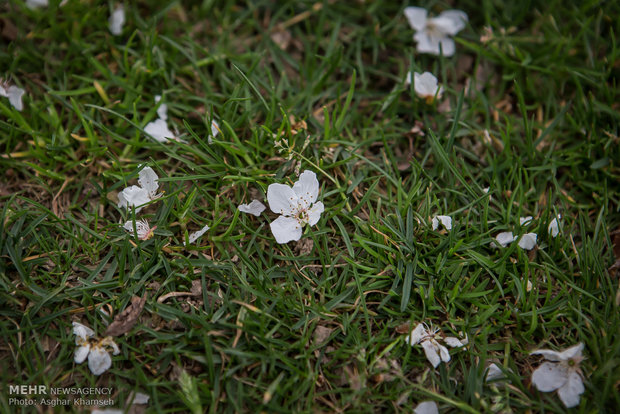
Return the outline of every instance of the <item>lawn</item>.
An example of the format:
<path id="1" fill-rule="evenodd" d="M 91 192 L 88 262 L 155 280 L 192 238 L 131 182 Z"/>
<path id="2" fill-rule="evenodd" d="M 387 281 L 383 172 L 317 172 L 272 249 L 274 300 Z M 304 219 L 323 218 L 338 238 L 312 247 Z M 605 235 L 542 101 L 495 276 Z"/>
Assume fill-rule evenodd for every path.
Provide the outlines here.
<path id="1" fill-rule="evenodd" d="M 612 413 L 620 407 L 620 116 L 619 67 L 620 3 L 609 1 L 428 1 L 417 4 L 392 1 L 141 1 L 124 3 L 125 21 L 117 34 L 111 33 L 108 18 L 121 3 L 71 0 L 32 8 L 21 0 L 0 3 L 0 89 L 23 88 L 22 110 L 0 95 L 0 412 L 91 412 L 93 400 L 109 399 L 101 408 L 140 412 L 357 413 L 412 412 L 421 401 L 434 401 L 441 413 L 482 412 L 521 413 Z M 454 55 L 425 53 L 403 10 L 409 5 L 427 8 L 430 19 L 449 9 L 463 10 L 469 18 L 454 38 Z M 561 351 L 582 342 L 584 357 L 546 364 L 568 367 L 586 387 L 574 408 L 567 408 L 557 391 L 543 392 L 531 375 L 546 359 L 530 352 L 542 349 Z M 276 197 L 285 197 L 315 173 L 318 186 L 317 210 L 287 213 L 274 206 Z M 408 72 L 432 72 L 442 89 L 419 97 L 420 81 L 406 82 Z M 427 358 L 448 336 L 462 341 L 435 368 Z M 413 333 L 420 322 L 438 333 L 415 344 Z M 255 217 L 237 206 L 261 201 L 268 208 Z M 99 373 L 92 366 L 96 349 L 110 367 Z M 288 230 L 272 231 L 276 221 L 301 227 L 301 235 Z M 45 393 L 15 391 L 21 385 L 47 387 Z M 156 174 L 156 189 L 147 190 L 145 175 Z M 128 195 L 147 197 L 144 203 L 122 202 Z M 499 369 L 497 380 L 486 379 L 489 365 Z M 89 389 L 110 391 L 103 395 L 75 395 Z M 74 335 L 75 322 L 93 330 Z M 151 233 L 141 234 L 140 220 L 147 220 Z M 148 397 L 148 404 L 131 404 L 135 396 Z M 73 387 L 69 396 L 50 388 Z M 274 236 L 293 238 L 280 244 Z"/>

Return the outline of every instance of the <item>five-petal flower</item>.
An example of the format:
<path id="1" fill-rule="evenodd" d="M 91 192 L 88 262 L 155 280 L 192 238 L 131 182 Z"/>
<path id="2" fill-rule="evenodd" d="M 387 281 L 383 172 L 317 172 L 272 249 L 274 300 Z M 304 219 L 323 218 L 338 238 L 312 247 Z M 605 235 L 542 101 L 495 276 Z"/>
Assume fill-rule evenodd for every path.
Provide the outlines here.
<path id="1" fill-rule="evenodd" d="M 299 176 L 299 180 L 295 182 L 292 188 L 287 185 L 275 183 L 270 185 L 267 192 L 267 198 L 271 211 L 281 216 L 271 222 L 270 227 L 277 242 L 281 244 L 300 239 L 302 234 L 302 229 L 305 224 L 312 226 L 318 222 L 324 209 L 323 203 L 317 200 L 319 192 L 319 183 L 314 172 L 306 170 Z"/>
<path id="2" fill-rule="evenodd" d="M 455 41 L 449 36 L 453 36 L 464 28 L 468 19 L 467 14 L 462 11 L 456 10 L 447 10 L 433 18 L 428 18 L 426 9 L 418 7 L 408 7 L 404 9 L 405 15 L 411 27 L 415 30 L 414 39 L 417 43 L 417 50 L 421 53 L 428 53 L 436 55 L 443 53 L 444 56 L 452 56 L 455 51 Z"/>
<path id="3" fill-rule="evenodd" d="M 532 382 L 540 392 L 547 392 L 558 391 L 559 396 L 564 405 L 568 408 L 574 407 L 579 404 L 580 396 L 585 390 L 583 385 L 582 374 L 578 364 L 583 360 L 582 351 L 584 347 L 583 343 L 580 343 L 560 352 L 544 349 L 531 352 L 531 355 L 542 355 L 547 360 L 532 373 Z"/>
<path id="4" fill-rule="evenodd" d="M 446 347 L 437 341 L 441 340 L 450 347 L 461 347 L 467 344 L 468 342 L 467 338 L 460 340 L 454 337 L 444 337 L 439 334 L 440 330 L 441 329 L 429 327 L 423 323 L 419 323 L 410 335 L 405 338 L 405 342 L 412 346 L 418 344 L 423 347 L 426 357 L 435 369 L 439 365 L 441 361 L 445 362 L 449 362 L 451 358 L 449 353 Z"/>

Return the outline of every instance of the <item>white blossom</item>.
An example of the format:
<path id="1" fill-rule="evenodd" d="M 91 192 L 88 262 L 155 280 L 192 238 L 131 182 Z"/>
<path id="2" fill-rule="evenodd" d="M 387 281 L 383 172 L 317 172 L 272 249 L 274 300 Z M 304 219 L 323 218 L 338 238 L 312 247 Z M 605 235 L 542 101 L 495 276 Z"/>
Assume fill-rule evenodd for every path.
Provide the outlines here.
<path id="1" fill-rule="evenodd" d="M 209 230 L 210 226 L 206 225 L 199 230 L 188 235 L 188 241 L 191 245 L 192 244 L 202 236 L 205 232 Z"/>
<path id="2" fill-rule="evenodd" d="M 574 407 L 579 404 L 580 396 L 585 390 L 579 365 L 583 359 L 582 355 L 582 351 L 584 347 L 583 342 L 569 348 L 562 352 L 558 352 L 551 350 L 539 350 L 531 352 L 531 355 L 541 355 L 548 361 L 545 362 L 532 373 L 532 383 L 540 392 L 552 392 L 557 390 L 560 398 L 564 405 L 568 408 Z"/>
<path id="3" fill-rule="evenodd" d="M 425 99 L 427 103 L 432 103 L 435 98 L 440 99 L 443 93 L 443 87 L 439 86 L 437 78 L 431 72 L 425 72 L 421 74 L 415 71 L 413 76 L 414 84 L 414 89 L 418 97 Z M 411 72 L 409 72 L 406 79 L 406 84 L 411 84 Z"/>
<path id="4" fill-rule="evenodd" d="M 89 368 L 94 375 L 100 375 L 110 368 L 112 360 L 108 352 L 112 352 L 115 356 L 121 351 L 111 337 L 106 337 L 98 341 L 94 341 L 89 339 L 95 335 L 94 331 L 88 327 L 77 322 L 73 322 L 73 333 L 76 337 L 75 342 L 78 347 L 75 352 L 74 358 L 74 362 L 78 364 L 83 363 L 88 357 L 88 364 Z"/>
<path id="5" fill-rule="evenodd" d="M 7 82 L 0 81 L 0 96 L 7 97 L 9 100 L 9 102 L 16 110 L 21 111 L 23 110 L 23 105 L 22 98 L 25 92 L 25 90 L 14 85 L 9 86 Z"/>
<path id="6" fill-rule="evenodd" d="M 455 51 L 455 41 L 449 36 L 453 36 L 464 28 L 468 19 L 467 14 L 462 11 L 456 10 L 447 10 L 433 18 L 428 18 L 426 9 L 418 7 L 408 7 L 404 9 L 405 15 L 411 27 L 415 30 L 414 39 L 417 43 L 417 50 L 421 53 L 428 53 L 436 55 L 443 53 L 444 56 L 452 56 Z"/>
<path id="7" fill-rule="evenodd" d="M 426 401 L 419 403 L 414 410 L 414 414 L 437 414 L 439 413 L 437 404 L 433 401 Z"/>
<path id="8" fill-rule="evenodd" d="M 114 35 L 120 35 L 122 32 L 122 28 L 125 22 L 125 12 L 123 6 L 121 5 L 113 11 L 108 20 L 109 24 L 109 28 L 110 32 Z"/>
<path id="9" fill-rule="evenodd" d="M 531 216 L 527 216 L 525 217 L 520 217 L 520 225 L 522 226 L 526 226 L 532 223 L 533 217 Z"/>
<path id="10" fill-rule="evenodd" d="M 435 230 L 438 228 L 440 222 L 446 229 L 447 230 L 451 230 L 452 228 L 452 220 L 450 216 L 440 215 L 433 217 L 432 222 L 432 229 Z"/>
<path id="11" fill-rule="evenodd" d="M 162 196 L 162 193 L 156 193 L 159 186 L 158 181 L 158 177 L 151 167 L 146 167 L 139 172 L 138 186 L 133 185 L 124 189 L 118 196 L 119 200 L 118 205 L 119 208 L 123 208 L 136 207 L 135 211 L 136 213 L 140 211 L 143 205 Z"/>
<path id="12" fill-rule="evenodd" d="M 266 208 L 265 205 L 258 200 L 253 200 L 251 203 L 247 204 L 242 204 L 238 206 L 238 210 L 244 213 L 246 213 L 251 214 L 255 216 L 259 216 Z"/>
<path id="13" fill-rule="evenodd" d="M 281 244 L 301 239 L 302 229 L 305 224 L 312 226 L 318 222 L 324 209 L 323 203 L 317 200 L 319 192 L 319 183 L 314 172 L 306 170 L 299 176 L 299 180 L 292 187 L 282 184 L 272 184 L 268 187 L 267 198 L 271 211 L 281 216 L 271 222 L 270 227 L 277 242 Z"/>
<path id="14" fill-rule="evenodd" d="M 512 232 L 501 232 L 496 236 L 496 240 L 498 244 L 502 247 L 506 247 L 506 246 L 514 241 L 514 237 Z"/>
<path id="15" fill-rule="evenodd" d="M 535 233 L 527 233 L 522 236 L 521 237 L 518 243 L 518 246 L 526 250 L 531 250 L 536 246 L 537 240 L 537 234 Z"/>
<path id="16" fill-rule="evenodd" d="M 146 220 L 136 220 L 135 224 L 136 232 L 138 234 L 134 234 L 134 226 L 133 221 L 128 221 L 123 225 L 124 229 L 131 233 L 131 234 L 135 236 L 140 240 L 147 240 L 153 236 L 153 233 L 157 226 L 151 228 L 149 224 Z"/>
<path id="17" fill-rule="evenodd" d="M 559 232 L 559 220 L 561 219 L 561 215 L 558 214 L 550 223 L 548 227 L 548 233 L 554 238 L 558 236 Z"/>
<path id="18" fill-rule="evenodd" d="M 419 344 L 424 350 L 426 356 L 429 361 L 435 368 L 439 365 L 441 361 L 445 362 L 449 362 L 451 358 L 446 347 L 438 342 L 440 340 L 442 341 L 451 347 L 461 347 L 467 344 L 468 342 L 467 338 L 460 340 L 458 338 L 450 337 L 443 338 L 439 333 L 441 329 L 429 327 L 425 324 L 419 323 L 410 335 L 405 338 L 405 342 L 412 346 Z"/>

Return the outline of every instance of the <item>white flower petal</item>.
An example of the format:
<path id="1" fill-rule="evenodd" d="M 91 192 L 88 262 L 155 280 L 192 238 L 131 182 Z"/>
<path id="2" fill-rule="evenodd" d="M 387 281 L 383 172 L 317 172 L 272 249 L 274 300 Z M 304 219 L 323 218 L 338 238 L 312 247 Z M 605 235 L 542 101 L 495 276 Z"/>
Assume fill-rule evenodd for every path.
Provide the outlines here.
<path id="1" fill-rule="evenodd" d="M 128 221 L 124 224 L 123 228 L 133 235 L 137 236 L 138 240 L 145 240 L 151 231 L 150 226 L 146 220 L 136 220 L 135 225 L 137 234 L 134 234 L 134 226 L 133 221 Z"/>
<path id="2" fill-rule="evenodd" d="M 310 226 L 314 226 L 319 220 L 321 215 L 324 211 L 324 204 L 320 201 L 315 203 L 314 204 L 311 208 L 307 210 L 308 218 L 308 223 Z"/>
<path id="3" fill-rule="evenodd" d="M 163 120 L 167 120 L 167 111 L 168 109 L 166 104 L 162 104 L 158 107 L 157 111 L 158 117 Z M 161 100 L 161 96 L 160 95 L 156 95 L 154 99 L 156 104 Z"/>
<path id="4" fill-rule="evenodd" d="M 48 5 L 48 0 L 26 0 L 26 5 L 31 9 L 32 9 L 49 6 Z"/>
<path id="5" fill-rule="evenodd" d="M 452 220 L 450 216 L 444 216 L 441 215 L 433 217 L 432 222 L 432 229 L 435 230 L 438 228 L 440 222 L 447 230 L 451 230 L 452 228 Z"/>
<path id="6" fill-rule="evenodd" d="M 109 28 L 110 32 L 114 35 L 120 35 L 122 32 L 122 28 L 125 22 L 125 16 L 124 7 L 120 6 L 116 8 L 109 18 Z"/>
<path id="7" fill-rule="evenodd" d="M 444 340 L 445 343 L 451 347 L 460 347 L 465 346 L 466 343 L 460 342 L 462 341 L 455 337 L 445 337 Z"/>
<path id="8" fill-rule="evenodd" d="M 274 184 L 270 184 L 267 191 L 267 198 L 269 206 L 272 212 L 286 216 L 293 215 L 297 206 L 297 196 L 291 187 L 283 184 L 276 183 Z"/>
<path id="9" fill-rule="evenodd" d="M 487 371 L 485 377 L 485 381 L 488 382 L 505 378 L 505 374 L 504 373 L 497 364 L 493 363 L 492 363 L 488 366 Z"/>
<path id="10" fill-rule="evenodd" d="M 462 11 L 458 10 L 446 10 L 438 15 L 435 19 L 432 19 L 442 32 L 451 35 L 455 35 L 465 27 L 468 21 L 468 17 L 466 13 Z"/>
<path id="11" fill-rule="evenodd" d="M 82 364 L 86 359 L 90 351 L 90 346 L 91 345 L 88 344 L 80 346 L 75 350 L 74 358 L 74 362 L 77 364 Z"/>
<path id="12" fill-rule="evenodd" d="M 94 375 L 100 375 L 111 367 L 111 358 L 107 351 L 101 347 L 96 346 L 91 349 L 88 358 L 88 364 L 89 368 Z"/>
<path id="13" fill-rule="evenodd" d="M 252 214 L 253 215 L 258 217 L 266 208 L 264 204 L 257 200 L 253 200 L 251 203 L 247 204 L 242 204 L 238 206 L 238 210 L 244 213 Z"/>
<path id="14" fill-rule="evenodd" d="M 204 227 L 197 231 L 190 234 L 189 233 L 188 240 L 191 245 L 192 244 L 199 238 L 207 231 L 208 231 L 210 227 L 207 225 L 204 226 Z"/>
<path id="15" fill-rule="evenodd" d="M 275 220 L 270 223 L 270 227 L 273 234 L 277 242 L 281 244 L 287 243 L 290 241 L 296 241 L 300 239 L 302 234 L 302 224 L 297 219 L 289 217 L 281 216 Z"/>
<path id="16" fill-rule="evenodd" d="M 496 241 L 497 241 L 501 247 L 505 247 L 513 241 L 514 241 L 514 237 L 512 232 L 500 232 L 496 237 Z"/>
<path id="17" fill-rule="evenodd" d="M 530 250 L 534 248 L 536 246 L 537 238 L 537 234 L 535 233 L 528 233 L 523 235 L 519 241 L 518 246 L 526 250 Z"/>
<path id="18" fill-rule="evenodd" d="M 293 190 L 304 208 L 308 207 L 317 200 L 319 192 L 319 183 L 314 172 L 308 170 L 304 170 L 300 175 L 298 181 L 294 183 Z"/>
<path id="19" fill-rule="evenodd" d="M 407 7 L 404 9 L 404 13 L 410 25 L 414 30 L 419 31 L 423 30 L 426 25 L 427 15 L 427 10 L 423 8 L 417 7 Z"/>
<path id="20" fill-rule="evenodd" d="M 545 362 L 532 373 L 532 382 L 540 392 L 551 392 L 563 386 L 568 381 L 568 371 L 566 366 L 559 363 Z"/>
<path id="21" fill-rule="evenodd" d="M 219 125 L 214 119 L 212 122 L 211 129 L 211 133 L 213 138 L 217 137 L 217 136 L 219 133 Z"/>
<path id="22" fill-rule="evenodd" d="M 405 342 L 413 346 L 419 343 L 426 334 L 427 336 L 427 331 L 423 324 L 419 323 L 414 329 L 409 336 L 405 338 Z"/>
<path id="23" fill-rule="evenodd" d="M 439 351 L 442 361 L 447 362 L 449 362 L 451 358 L 448 350 L 446 347 L 440 344 L 436 343 L 437 348 L 438 346 Z"/>
<path id="24" fill-rule="evenodd" d="M 520 217 L 520 225 L 522 226 L 526 226 L 530 224 L 533 219 L 533 217 L 531 216 L 527 216 L 525 217 Z"/>
<path id="25" fill-rule="evenodd" d="M 558 236 L 559 232 L 559 222 L 558 220 L 562 217 L 559 215 L 551 221 L 548 227 L 548 233 L 554 238 Z"/>
<path id="26" fill-rule="evenodd" d="M 439 350 L 437 346 L 430 340 L 423 340 L 420 344 L 423 348 L 426 356 L 428 360 L 432 365 L 435 368 L 440 364 L 441 360 L 439 354 Z"/>
<path id="27" fill-rule="evenodd" d="M 173 132 L 169 129 L 165 120 L 161 119 L 157 119 L 157 120 L 150 122 L 144 127 L 144 131 L 155 139 L 160 142 L 166 142 L 170 139 L 177 139 Z"/>
<path id="28" fill-rule="evenodd" d="M 151 167 L 144 167 L 139 173 L 138 183 L 141 187 L 147 191 L 150 198 L 152 199 L 157 197 L 157 191 L 159 186 L 158 181 L 158 176 Z"/>
<path id="29" fill-rule="evenodd" d="M 440 55 L 440 42 L 441 38 L 435 36 L 431 36 L 424 31 L 420 31 L 415 33 L 413 37 L 417 44 L 417 51 L 421 53 L 428 53 L 436 55 Z"/>
<path id="30" fill-rule="evenodd" d="M 90 328 L 80 323 L 76 322 L 72 322 L 73 327 L 72 331 L 75 336 L 76 334 L 76 344 L 79 344 L 78 339 L 85 341 L 90 337 L 94 336 L 95 332 Z"/>
<path id="31" fill-rule="evenodd" d="M 144 205 L 151 201 L 148 191 L 143 188 L 133 185 L 131 186 L 126 188 L 118 195 L 119 200 L 118 207 L 121 208 L 125 208 L 136 207 L 136 213 L 140 211 L 143 205 Z"/>
<path id="32" fill-rule="evenodd" d="M 579 405 L 580 396 L 585 390 L 581 376 L 575 371 L 571 371 L 565 384 L 558 389 L 558 395 L 565 406 L 569 408 Z"/>
<path id="33" fill-rule="evenodd" d="M 23 110 L 23 106 L 22 97 L 25 92 L 25 90 L 14 85 L 11 85 L 7 90 L 7 94 L 10 103 L 16 110 L 21 111 Z"/>
<path id="34" fill-rule="evenodd" d="M 140 392 L 136 392 L 132 397 L 132 404 L 136 404 L 141 405 L 148 404 L 150 397 L 150 396 Z"/>
<path id="35" fill-rule="evenodd" d="M 433 401 L 426 401 L 419 403 L 414 410 L 414 414 L 437 414 L 439 413 L 437 404 Z"/>
<path id="36" fill-rule="evenodd" d="M 427 99 L 431 99 L 436 97 L 440 99 L 443 89 L 439 87 L 437 78 L 433 74 L 429 72 L 425 72 L 421 74 L 416 72 L 414 75 L 414 88 L 416 93 L 420 98 Z"/>
<path id="37" fill-rule="evenodd" d="M 540 355 L 544 356 L 544 358 L 550 361 L 555 361 L 553 362 L 561 361 L 563 360 L 562 356 L 562 352 L 553 351 L 553 350 L 542 349 L 540 350 L 533 351 L 529 354 L 532 355 Z"/>
<path id="38" fill-rule="evenodd" d="M 578 344 L 571 347 L 563 351 L 559 354 L 559 358 L 562 360 L 566 360 L 576 358 L 581 358 L 584 345 L 583 343 L 578 343 Z"/>

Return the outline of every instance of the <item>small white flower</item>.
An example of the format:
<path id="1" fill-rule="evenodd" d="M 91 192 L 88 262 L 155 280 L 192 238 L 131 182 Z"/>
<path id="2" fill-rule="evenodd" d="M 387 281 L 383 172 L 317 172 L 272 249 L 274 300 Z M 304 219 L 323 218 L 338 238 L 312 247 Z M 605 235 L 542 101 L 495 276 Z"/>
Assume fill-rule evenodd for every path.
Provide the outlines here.
<path id="1" fill-rule="evenodd" d="M 158 186 L 159 187 L 157 174 L 153 171 L 151 167 L 146 167 L 140 171 L 138 182 L 139 186 L 133 185 L 124 189 L 118 196 L 119 200 L 118 205 L 119 208 L 128 208 L 132 206 L 136 208 L 136 213 L 140 211 L 143 205 L 162 196 L 162 193 L 157 193 Z"/>
<path id="2" fill-rule="evenodd" d="M 558 391 L 559 396 L 564 405 L 568 408 L 574 407 L 579 404 L 580 396 L 585 390 L 583 385 L 582 374 L 578 364 L 583 360 L 582 351 L 584 347 L 583 343 L 578 344 L 569 348 L 562 352 L 558 352 L 551 350 L 540 350 L 531 352 L 531 355 L 543 355 L 546 360 L 551 362 L 545 362 L 532 373 L 532 382 L 540 392 L 547 392 Z"/>
<path id="3" fill-rule="evenodd" d="M 440 99 L 443 93 L 443 87 L 439 86 L 437 78 L 431 72 L 425 72 L 421 74 L 417 72 L 414 72 L 414 89 L 418 97 L 425 100 L 429 104 L 433 102 L 435 98 Z M 411 72 L 409 72 L 406 79 L 406 84 L 411 84 Z"/>
<path id="4" fill-rule="evenodd" d="M 487 187 L 483 189 L 483 192 L 486 194 L 488 194 L 490 190 L 490 187 Z"/>
<path id="5" fill-rule="evenodd" d="M 561 215 L 557 215 L 550 223 L 548 227 L 548 233 L 554 238 L 558 236 L 559 232 L 559 220 L 561 219 Z"/>
<path id="6" fill-rule="evenodd" d="M 439 227 L 439 221 L 446 229 L 447 230 L 451 230 L 452 228 L 452 220 L 450 216 L 440 215 L 433 217 L 432 222 L 432 229 L 435 230 Z"/>
<path id="7" fill-rule="evenodd" d="M 257 200 L 253 200 L 250 204 L 242 204 L 238 206 L 238 210 L 245 213 L 251 214 L 258 217 L 266 208 L 264 204 Z"/>
<path id="8" fill-rule="evenodd" d="M 512 232 L 501 232 L 496 236 L 496 240 L 498 244 L 502 247 L 506 247 L 506 246 L 514 241 L 514 237 Z"/>
<path id="9" fill-rule="evenodd" d="M 414 410 L 414 414 L 437 414 L 439 413 L 437 404 L 433 401 L 426 401 L 419 403 Z"/>
<path id="10" fill-rule="evenodd" d="M 442 53 L 445 56 L 452 56 L 455 51 L 455 42 L 450 37 L 462 30 L 465 26 L 468 19 L 467 14 L 462 11 L 456 10 L 448 10 L 443 12 L 436 17 L 432 18 L 427 18 L 427 10 L 419 7 L 408 7 L 403 10 L 410 25 L 415 30 L 414 39 L 417 43 L 417 50 L 421 53 L 428 53 L 438 55 Z"/>
<path id="11" fill-rule="evenodd" d="M 202 236 L 205 232 L 209 230 L 210 226 L 206 225 L 204 227 L 197 231 L 190 234 L 189 234 L 188 238 L 188 242 L 191 244 L 192 244 Z"/>
<path id="12" fill-rule="evenodd" d="M 113 11 L 109 18 L 109 28 L 110 32 L 114 35 L 120 35 L 122 32 L 122 28 L 125 22 L 125 14 L 123 6 L 121 5 Z"/>
<path id="13" fill-rule="evenodd" d="M 144 131 L 158 141 L 164 143 L 171 139 L 176 140 L 177 138 L 175 134 L 169 129 L 167 123 L 164 119 L 158 118 L 157 120 L 150 122 L 144 127 Z"/>
<path id="14" fill-rule="evenodd" d="M 137 238 L 140 240 L 147 240 L 152 237 L 154 233 L 153 233 L 157 226 L 151 228 L 149 224 L 146 220 L 137 220 L 135 223 L 136 233 L 137 231 Z M 136 235 L 134 232 L 133 221 L 128 221 L 124 224 L 123 228 L 132 234 L 132 235 Z"/>
<path id="15" fill-rule="evenodd" d="M 25 90 L 14 85 L 7 86 L 9 85 L 7 83 L 0 80 L 0 96 L 7 97 L 9 100 L 9 102 L 16 110 L 21 111 L 23 110 L 23 105 L 22 98 L 25 92 Z"/>
<path id="16" fill-rule="evenodd" d="M 525 233 L 520 239 L 518 243 L 518 246 L 526 250 L 531 250 L 536 246 L 537 240 L 537 234 L 535 233 Z"/>
<path id="17" fill-rule="evenodd" d="M 450 337 L 443 338 L 439 333 L 440 329 L 438 328 L 429 328 L 426 324 L 420 323 L 416 327 L 411 333 L 410 335 L 405 338 L 405 342 L 413 346 L 417 344 L 421 345 L 429 362 L 436 368 L 441 362 L 449 362 L 451 358 L 446 347 L 440 344 L 437 340 L 441 340 L 451 347 L 461 347 L 468 343 L 468 339 L 460 340 L 458 338 Z"/>
<path id="18" fill-rule="evenodd" d="M 119 354 L 120 350 L 111 337 L 106 337 L 99 341 L 93 341 L 89 339 L 95 335 L 94 331 L 88 327 L 77 322 L 73 322 L 73 333 L 76 337 L 75 342 L 78 347 L 75 352 L 74 359 L 75 363 L 82 364 L 88 357 L 88 364 L 89 368 L 94 375 L 100 375 L 111 367 L 111 358 L 109 354 L 110 350 L 115 355 Z"/>
<path id="19" fill-rule="evenodd" d="M 525 217 L 520 217 L 520 225 L 522 226 L 526 226 L 532 223 L 533 217 L 531 216 L 527 216 Z"/>
<path id="20" fill-rule="evenodd" d="M 277 219 L 270 223 L 270 227 L 277 242 L 281 244 L 291 241 L 296 241 L 300 239 L 302 234 L 302 229 L 305 224 L 312 226 L 318 222 L 324 209 L 323 203 L 317 200 L 319 192 L 319 183 L 314 172 L 305 170 L 299 177 L 299 179 L 292 187 L 282 184 L 272 184 L 268 187 L 267 198 L 270 209 L 275 213 L 281 215 Z"/>

